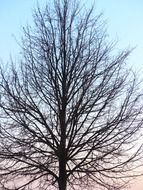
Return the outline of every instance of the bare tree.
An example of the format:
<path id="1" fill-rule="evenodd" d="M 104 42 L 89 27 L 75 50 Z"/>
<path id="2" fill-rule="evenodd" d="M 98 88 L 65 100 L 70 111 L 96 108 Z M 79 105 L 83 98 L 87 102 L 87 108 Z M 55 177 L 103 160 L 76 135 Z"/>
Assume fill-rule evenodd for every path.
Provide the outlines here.
<path id="1" fill-rule="evenodd" d="M 52 189 L 56 188 L 60 190 L 73 189 L 96 187 L 110 190 L 121 188 L 124 183 L 124 179 L 132 175 L 133 167 L 137 167 L 141 150 L 141 146 L 135 146 L 140 135 L 140 131 L 142 124 L 142 111 L 141 96 L 135 76 L 126 66 L 126 60 L 131 51 L 125 50 L 115 55 L 113 51 L 114 46 L 107 41 L 107 36 L 104 29 L 104 25 L 99 15 L 95 16 L 92 8 L 88 11 L 83 8 L 76 2 L 65 0 L 55 0 L 51 7 L 47 6 L 41 11 L 39 7 L 35 12 L 34 17 L 35 28 L 28 27 L 24 30 L 23 45 L 23 59 L 17 69 L 14 65 L 5 72 L 1 68 L 0 91 L 1 96 L 0 105 L 1 112 L 0 143 L 0 180 L 1 186 L 5 189 L 27 190 L 30 189 Z"/>

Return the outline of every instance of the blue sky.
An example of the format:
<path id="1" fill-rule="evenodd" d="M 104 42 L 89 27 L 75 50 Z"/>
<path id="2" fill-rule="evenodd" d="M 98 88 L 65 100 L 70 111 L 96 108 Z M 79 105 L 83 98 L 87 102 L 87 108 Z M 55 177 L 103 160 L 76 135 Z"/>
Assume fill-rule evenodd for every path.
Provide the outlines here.
<path id="1" fill-rule="evenodd" d="M 109 34 L 112 39 L 116 39 L 118 40 L 118 44 L 120 48 L 131 47 L 136 47 L 132 54 L 130 58 L 130 64 L 132 64 L 134 68 L 138 70 L 143 69 L 143 63 L 142 65 L 143 55 L 143 1 L 141 0 L 107 0 L 109 1 L 103 0 L 97 0 L 97 7 L 104 12 L 104 16 L 107 20 L 108 30 Z"/>
<path id="2" fill-rule="evenodd" d="M 117 49 L 122 49 L 128 47 L 136 47 L 129 60 L 130 64 L 137 70 L 143 70 L 142 58 L 143 56 L 143 20 L 142 22 L 143 16 L 143 1 L 141 0 L 95 0 L 96 7 L 97 12 L 98 14 L 101 10 L 104 14 L 103 18 L 107 20 L 108 32 L 111 40 L 115 40 L 114 39 L 118 41 Z M 11 54 L 14 59 L 18 56 L 19 47 L 16 40 L 20 41 L 20 37 L 22 36 L 22 26 L 24 26 L 28 23 L 30 24 L 32 21 L 32 13 L 33 7 L 35 7 L 37 3 L 37 0 L 1 0 L 0 3 L 0 59 L 7 62 Z M 88 6 L 93 0 L 88 0 Z M 39 2 L 46 2 L 46 0 L 42 0 Z M 87 0 L 85 1 L 87 5 Z"/>
<path id="3" fill-rule="evenodd" d="M 128 47 L 136 47 L 136 48 L 129 59 L 129 63 L 137 70 L 141 72 L 143 71 L 143 0 L 95 0 L 96 8 L 98 14 L 101 10 L 104 14 L 104 17 L 107 21 L 108 32 L 110 37 L 110 39 L 117 40 L 118 44 L 117 48 L 120 49 Z M 30 24 L 32 21 L 32 13 L 33 7 L 35 7 L 37 3 L 37 0 L 0 0 L 0 58 L 3 62 L 7 62 L 11 56 L 15 59 L 20 51 L 19 47 L 16 40 L 20 41 L 20 37 L 22 34 L 22 26 L 24 26 L 28 23 Z M 90 4 L 94 0 L 85 0 L 86 3 Z M 135 190 L 141 190 L 141 187 L 136 187 Z M 39 2 L 46 2 L 46 0 L 42 0 Z M 136 182 L 137 186 L 140 184 Z"/>
<path id="4" fill-rule="evenodd" d="M 20 40 L 20 36 L 22 35 L 22 26 L 26 24 L 29 21 L 27 20 L 31 20 L 31 12 L 34 2 L 34 0 L 5 0 L 1 0 L 0 3 L 0 58 L 4 61 L 8 61 L 9 59 L 10 54 L 14 56 L 15 57 L 18 51 L 18 45 L 16 41 L 16 39 L 19 40 Z"/>

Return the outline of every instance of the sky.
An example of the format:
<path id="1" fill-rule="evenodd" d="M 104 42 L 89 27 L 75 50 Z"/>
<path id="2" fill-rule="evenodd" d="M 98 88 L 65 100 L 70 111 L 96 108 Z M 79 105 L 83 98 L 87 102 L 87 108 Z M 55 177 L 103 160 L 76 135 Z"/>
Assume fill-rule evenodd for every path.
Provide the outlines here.
<path id="1" fill-rule="evenodd" d="M 128 61 L 130 66 L 142 75 L 143 69 L 143 0 L 95 0 L 96 9 L 97 13 L 103 12 L 103 17 L 107 23 L 108 33 L 111 40 L 118 41 L 117 49 L 123 49 L 128 47 L 135 48 L 130 57 Z M 22 35 L 22 27 L 28 24 L 32 24 L 32 13 L 33 9 L 37 4 L 37 0 L 0 0 L 0 62 L 7 63 L 10 59 L 11 55 L 13 59 L 17 59 L 20 51 L 19 43 Z M 132 183 L 130 190 L 142 190 L 143 184 L 141 181 L 143 181 L 143 178 Z M 89 7 L 93 0 L 86 0 L 85 2 Z M 47 0 L 42 0 L 39 2 L 45 3 Z"/>
<path id="2" fill-rule="evenodd" d="M 143 72 L 143 66 L 142 62 L 143 58 L 143 1 L 141 0 L 97 0 L 96 2 L 97 6 L 97 10 L 99 9 L 104 12 L 104 17 L 107 21 L 107 25 L 109 34 L 111 38 L 111 39 L 115 40 L 114 39 L 118 41 L 118 45 L 122 48 L 130 47 L 131 48 L 135 48 L 130 58 L 130 64 L 132 64 L 135 69 L 139 71 L 142 70 Z"/>
<path id="3" fill-rule="evenodd" d="M 131 55 L 129 59 L 130 66 L 131 66 L 140 72 L 143 71 L 142 57 L 143 47 L 143 26 L 142 22 L 143 16 L 143 0 L 95 0 L 96 9 L 97 13 L 103 12 L 103 17 L 107 23 L 107 30 L 109 35 L 112 40 L 118 41 L 118 45 L 117 48 L 122 49 L 130 47 L 131 48 L 135 48 Z M 20 50 L 18 44 L 22 35 L 22 27 L 29 23 L 32 23 L 32 13 L 33 9 L 37 4 L 37 0 L 0 0 L 0 60 L 3 60 L 5 62 L 9 61 L 11 55 L 14 59 L 17 57 Z M 94 0 L 88 0 L 89 7 Z M 46 0 L 42 0 L 39 2 L 46 2 Z M 85 2 L 87 5 L 87 0 Z"/>

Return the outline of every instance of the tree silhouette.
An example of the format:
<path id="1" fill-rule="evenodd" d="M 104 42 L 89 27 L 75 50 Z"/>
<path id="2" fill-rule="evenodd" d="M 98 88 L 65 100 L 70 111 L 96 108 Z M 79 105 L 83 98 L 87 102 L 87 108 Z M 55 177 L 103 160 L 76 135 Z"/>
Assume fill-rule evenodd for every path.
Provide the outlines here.
<path id="1" fill-rule="evenodd" d="M 1 68 L 0 83 L 0 93 L 1 97 L 0 104 L 1 113 L 0 142 L 0 183 L 2 188 L 7 189 L 25 190 L 32 189 L 52 189 L 56 188 L 60 190 L 95 187 L 106 189 L 114 189 L 122 187 L 125 177 L 128 177 L 137 165 L 140 158 L 141 146 L 135 146 L 140 134 L 140 130 L 142 126 L 142 111 L 141 96 L 135 75 L 126 67 L 126 60 L 131 50 L 124 50 L 115 55 L 113 52 L 115 46 L 108 42 L 104 24 L 101 20 L 101 15 L 95 16 L 93 7 L 88 11 L 77 2 L 66 0 L 55 0 L 51 7 L 47 5 L 42 11 L 39 7 L 35 12 L 34 17 L 35 28 L 27 27 L 24 31 L 24 35 L 22 43 L 23 56 L 19 66 L 14 66 L 14 64 L 5 71 Z"/>

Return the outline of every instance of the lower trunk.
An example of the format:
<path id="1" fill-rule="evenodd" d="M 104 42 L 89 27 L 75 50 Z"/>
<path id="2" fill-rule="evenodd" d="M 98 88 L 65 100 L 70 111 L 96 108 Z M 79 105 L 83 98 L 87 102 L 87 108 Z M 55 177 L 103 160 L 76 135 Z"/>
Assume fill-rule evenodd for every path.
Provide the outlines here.
<path id="1" fill-rule="evenodd" d="M 66 190 L 67 189 L 67 185 L 66 172 L 64 167 L 62 168 L 61 169 L 59 175 L 59 190 Z"/>
<path id="2" fill-rule="evenodd" d="M 65 101 L 66 99 L 64 95 L 63 94 L 62 106 L 62 110 L 60 114 L 60 120 L 61 134 L 61 138 L 59 150 L 59 183 L 58 181 L 59 185 L 59 190 L 66 190 L 67 188 L 67 181 L 66 164 L 66 147 L 65 149 L 66 145 L 66 123 L 65 125 L 66 117 L 66 105 Z"/>
<path id="3" fill-rule="evenodd" d="M 66 181 L 64 180 L 60 181 L 59 179 L 59 190 L 66 190 L 67 188 Z"/>
<path id="4" fill-rule="evenodd" d="M 66 190 L 67 188 L 67 183 L 66 168 L 65 159 L 61 159 L 59 163 L 59 183 L 58 181 L 59 185 L 59 190 Z"/>

